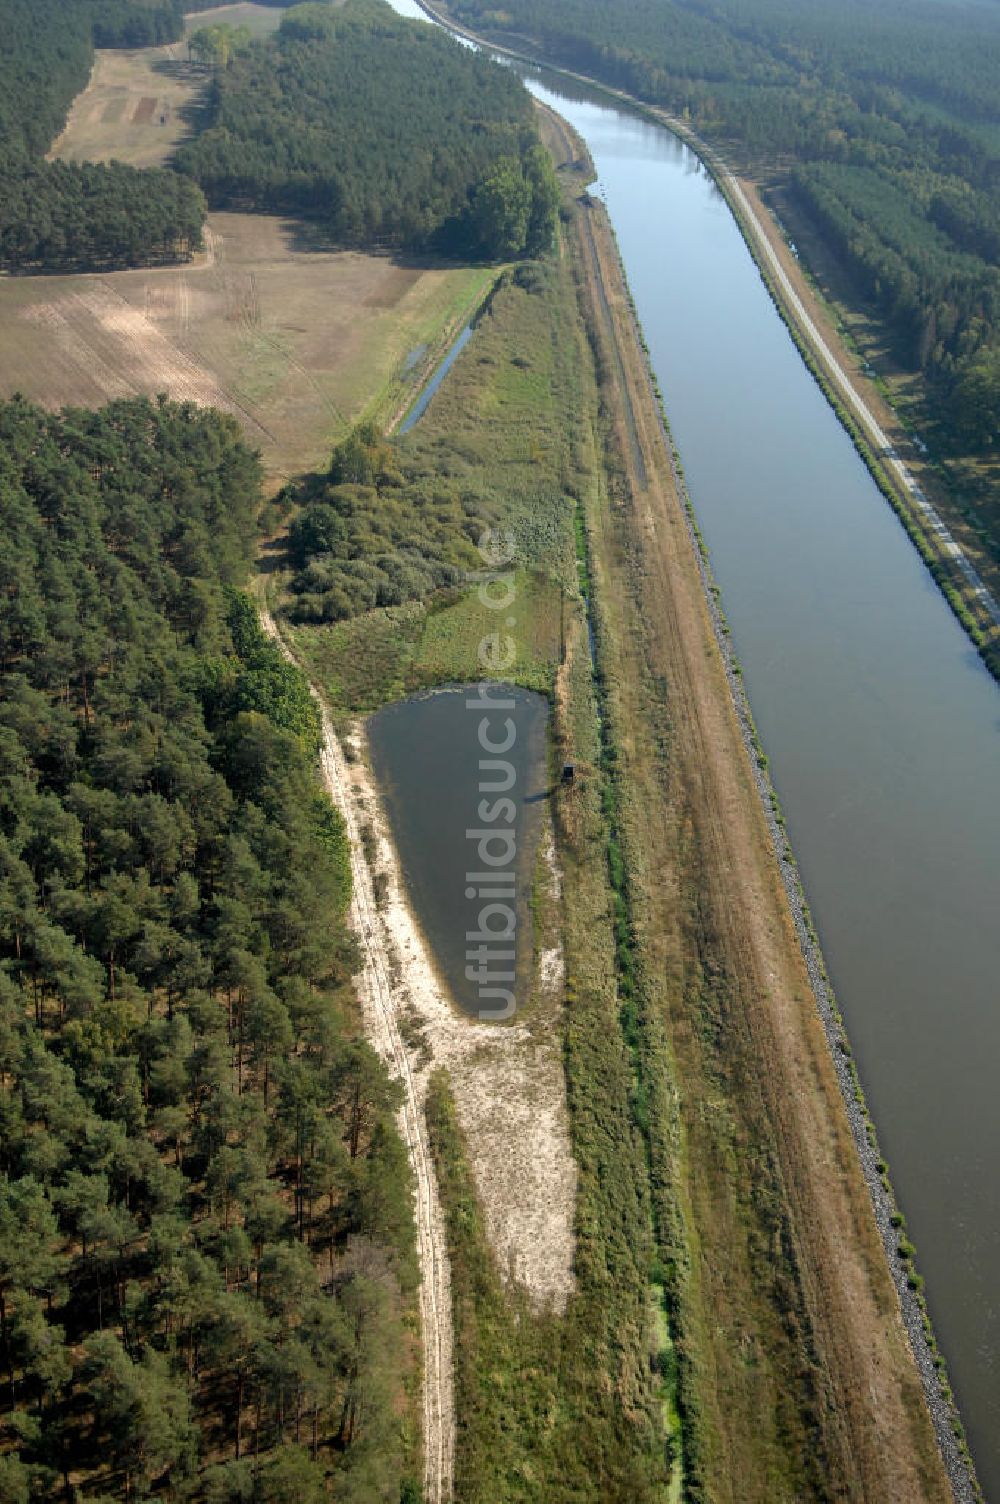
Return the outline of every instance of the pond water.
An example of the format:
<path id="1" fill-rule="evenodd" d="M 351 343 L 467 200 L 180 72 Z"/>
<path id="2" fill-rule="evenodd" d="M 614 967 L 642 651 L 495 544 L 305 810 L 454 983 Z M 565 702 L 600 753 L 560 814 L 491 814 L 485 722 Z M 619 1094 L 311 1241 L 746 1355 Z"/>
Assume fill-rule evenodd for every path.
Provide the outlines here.
<path id="1" fill-rule="evenodd" d="M 396 703 L 377 712 L 367 724 L 373 769 L 385 803 L 412 906 L 453 1000 L 472 1017 L 504 1019 L 527 998 L 531 980 L 534 945 L 530 898 L 550 777 L 547 746 L 548 702 L 538 694 L 501 685 L 476 685 L 441 691 Z"/>

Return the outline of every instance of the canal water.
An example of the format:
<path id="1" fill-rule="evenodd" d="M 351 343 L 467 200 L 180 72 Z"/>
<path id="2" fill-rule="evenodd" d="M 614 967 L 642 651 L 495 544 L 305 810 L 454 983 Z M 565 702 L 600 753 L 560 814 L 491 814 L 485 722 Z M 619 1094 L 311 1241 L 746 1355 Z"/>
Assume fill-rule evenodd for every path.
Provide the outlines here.
<path id="1" fill-rule="evenodd" d="M 724 200 L 697 158 L 670 133 L 619 110 L 532 85 L 579 130 L 591 150 L 729 620 L 748 691 L 882 1145 L 928 1282 L 928 1294 L 987 1496 L 1000 1499 L 1000 908 L 1000 696 L 810 375 L 778 317 Z"/>
<path id="2" fill-rule="evenodd" d="M 527 999 L 533 967 L 534 939 L 530 897 L 549 779 L 547 739 L 548 702 L 539 694 L 505 687 L 476 686 L 432 693 L 393 704 L 376 713 L 367 724 L 373 768 L 387 808 L 410 900 L 449 991 L 463 1010 L 475 1017 L 503 1019 Z"/>
<path id="3" fill-rule="evenodd" d="M 573 124 L 591 151 L 688 482 L 695 511 L 709 549 L 746 683 L 873 1116 L 927 1284 L 928 1297 L 987 1498 L 1000 1499 L 1000 696 L 799 356 L 772 304 L 726 204 L 696 156 L 669 132 L 547 70 L 521 70 L 531 90 Z"/>

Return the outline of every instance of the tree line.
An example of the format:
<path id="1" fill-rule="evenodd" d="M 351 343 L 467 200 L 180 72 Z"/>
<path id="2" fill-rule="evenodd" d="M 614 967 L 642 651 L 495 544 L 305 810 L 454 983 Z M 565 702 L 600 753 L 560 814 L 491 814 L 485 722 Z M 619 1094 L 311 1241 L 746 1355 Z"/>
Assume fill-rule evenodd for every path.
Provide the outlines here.
<path id="1" fill-rule="evenodd" d="M 276 37 L 258 40 L 213 77 L 206 127 L 177 153 L 177 165 L 200 185 L 212 206 L 292 214 L 319 221 L 333 241 L 502 258 L 542 252 L 552 243 L 558 198 L 554 175 L 535 133 L 529 97 L 518 79 L 483 56 L 464 49 L 436 30 L 401 20 L 375 0 L 349 0 L 345 7 L 300 6 L 284 19 Z"/>
<path id="2" fill-rule="evenodd" d="M 0 1497 L 15 1503 L 75 1496 L 229 1501 L 414 1500 L 413 1346 L 407 1334 L 416 1279 L 408 1165 L 394 1125 L 397 1091 L 362 1036 L 350 981 L 356 953 L 344 920 L 350 878 L 344 831 L 317 779 L 318 717 L 305 680 L 264 636 L 243 585 L 253 544 L 260 468 L 229 417 L 144 398 L 52 416 L 18 399 L 0 405 L 0 673 L 0 946 Z"/>
<path id="3" fill-rule="evenodd" d="M 529 36 L 538 50 L 685 116 L 700 130 L 788 185 L 801 209 L 819 226 L 880 318 L 899 359 L 923 371 L 943 442 L 986 449 L 1000 442 L 1000 401 L 983 400 L 988 389 L 1000 400 L 1000 272 L 1000 140 L 996 135 L 997 79 L 1000 69 L 1000 14 L 995 7 L 960 5 L 947 0 L 888 0 L 876 7 L 854 0 L 834 6 L 813 0 L 627 0 L 610 7 L 595 0 L 508 0 L 501 13 L 489 0 L 452 0 L 455 17 L 483 32 Z"/>

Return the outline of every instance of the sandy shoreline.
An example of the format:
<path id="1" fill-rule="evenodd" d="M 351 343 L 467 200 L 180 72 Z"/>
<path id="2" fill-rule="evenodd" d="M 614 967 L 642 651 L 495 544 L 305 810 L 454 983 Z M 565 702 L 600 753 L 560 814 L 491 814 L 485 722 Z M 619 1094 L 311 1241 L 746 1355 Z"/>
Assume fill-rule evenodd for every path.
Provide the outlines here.
<path id="1" fill-rule="evenodd" d="M 426 941 L 410 907 L 388 821 L 371 769 L 364 727 L 356 723 L 347 742 L 351 757 L 345 768 L 355 823 L 370 825 L 385 898 L 374 922 L 380 925 L 394 973 L 394 1008 L 407 1019 L 417 1041 L 413 1073 L 421 1106 L 432 1070 L 443 1065 L 448 1071 L 489 1236 L 502 1274 L 524 1285 L 535 1306 L 562 1309 L 572 1289 L 573 1221 L 576 1169 L 570 1150 L 557 1011 L 562 1002 L 561 952 L 542 954 L 546 983 L 538 987 L 528 1021 L 502 1025 L 475 1022 L 455 1008 L 439 978 Z"/>

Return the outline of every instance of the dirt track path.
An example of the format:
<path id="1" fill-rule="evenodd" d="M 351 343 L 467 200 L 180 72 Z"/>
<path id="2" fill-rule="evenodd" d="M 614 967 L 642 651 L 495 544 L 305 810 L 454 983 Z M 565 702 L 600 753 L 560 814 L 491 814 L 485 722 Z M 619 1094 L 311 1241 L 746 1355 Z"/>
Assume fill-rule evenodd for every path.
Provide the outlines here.
<path id="1" fill-rule="evenodd" d="M 363 968 L 357 980 L 371 1041 L 403 1087 L 404 1097 L 398 1121 L 415 1179 L 415 1215 L 420 1273 L 420 1308 L 424 1355 L 423 1404 L 425 1460 L 424 1494 L 429 1504 L 445 1504 L 451 1498 L 454 1444 L 451 1289 L 445 1227 L 426 1135 L 422 1096 L 399 1028 L 388 955 L 349 790 L 351 776 L 325 704 L 313 686 L 322 716 L 321 766 L 328 794 L 344 819 L 349 839 L 352 881 L 350 920 L 362 950 Z M 291 661 L 295 661 L 268 609 L 260 604 L 262 627 Z"/>

